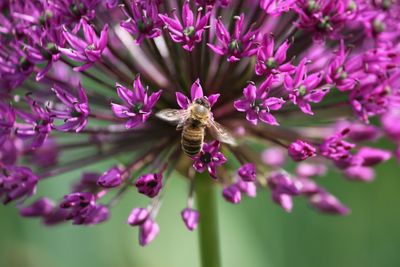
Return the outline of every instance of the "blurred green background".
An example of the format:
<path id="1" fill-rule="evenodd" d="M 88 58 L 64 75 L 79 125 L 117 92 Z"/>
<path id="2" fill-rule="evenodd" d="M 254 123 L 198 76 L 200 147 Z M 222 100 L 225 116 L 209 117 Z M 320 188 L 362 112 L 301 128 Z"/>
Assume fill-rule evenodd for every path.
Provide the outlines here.
<path id="1" fill-rule="evenodd" d="M 287 214 L 270 200 L 269 192 L 259 190 L 257 199 L 246 198 L 237 206 L 225 202 L 222 197 L 218 197 L 219 223 L 223 262 L 223 266 L 282 267 L 288 266 L 305 267 L 315 266 L 334 267 L 340 266 L 363 267 L 400 267 L 400 214 L 399 210 L 400 190 L 399 168 L 393 160 L 377 167 L 377 179 L 369 184 L 346 181 L 340 174 L 334 171 L 319 181 L 351 208 L 352 212 L 349 216 L 339 217 L 319 214 L 309 208 L 303 199 L 296 199 L 294 210 L 291 214 Z M 189 233 L 184 226 L 179 214 L 186 202 L 187 190 L 187 182 L 174 174 L 167 185 L 167 192 L 158 219 L 162 231 L 154 242 L 144 249 L 138 245 L 138 229 L 129 227 L 125 222 L 131 208 L 147 202 L 133 190 L 116 206 L 112 210 L 112 218 L 107 222 L 98 226 L 88 227 L 65 225 L 48 228 L 43 226 L 35 219 L 20 218 L 14 206 L 0 206 L 0 266 L 15 267 L 82 267 L 86 266 L 107 267 L 111 266 L 128 267 L 136 266 L 145 267 L 149 266 L 176 267 L 199 266 L 199 261 L 197 231 Z M 38 196 L 44 195 L 58 198 L 66 193 L 71 182 L 80 176 L 78 171 L 40 182 Z"/>

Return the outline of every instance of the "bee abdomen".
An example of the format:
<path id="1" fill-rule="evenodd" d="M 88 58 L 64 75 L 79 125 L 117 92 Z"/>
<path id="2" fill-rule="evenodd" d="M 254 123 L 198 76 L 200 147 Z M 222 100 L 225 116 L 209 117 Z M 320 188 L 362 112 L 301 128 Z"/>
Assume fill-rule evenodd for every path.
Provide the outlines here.
<path id="1" fill-rule="evenodd" d="M 198 154 L 201 150 L 204 138 L 204 129 L 200 128 L 184 127 L 183 131 L 182 132 L 182 137 L 181 142 L 183 151 L 188 155 L 190 156 L 194 156 Z"/>

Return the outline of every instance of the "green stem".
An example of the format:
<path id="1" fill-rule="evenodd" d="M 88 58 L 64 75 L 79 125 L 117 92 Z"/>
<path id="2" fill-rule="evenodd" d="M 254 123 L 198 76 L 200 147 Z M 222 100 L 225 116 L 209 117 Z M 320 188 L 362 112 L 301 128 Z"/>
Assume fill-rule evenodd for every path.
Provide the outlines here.
<path id="1" fill-rule="evenodd" d="M 206 267 L 221 267 L 221 263 L 219 243 L 218 234 L 219 236 L 218 225 L 217 212 L 215 190 L 215 186 L 207 172 L 200 174 L 196 174 L 195 179 L 195 188 L 197 208 L 200 214 L 199 229 L 199 243 L 201 262 L 201 266 Z"/>

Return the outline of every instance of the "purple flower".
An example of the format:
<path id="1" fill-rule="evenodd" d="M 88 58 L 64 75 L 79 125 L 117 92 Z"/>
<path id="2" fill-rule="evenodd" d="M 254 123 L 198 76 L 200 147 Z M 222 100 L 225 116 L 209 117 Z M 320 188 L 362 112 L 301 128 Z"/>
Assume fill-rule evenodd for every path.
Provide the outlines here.
<path id="1" fill-rule="evenodd" d="M 260 6 L 267 14 L 272 15 L 279 15 L 282 13 L 288 12 L 293 6 L 296 1 L 294 0 L 261 0 L 260 2 Z"/>
<path id="2" fill-rule="evenodd" d="M 290 75 L 286 74 L 284 78 L 284 84 L 286 89 L 289 93 L 289 99 L 296 105 L 300 108 L 302 112 L 309 115 L 315 114 L 312 112 L 310 103 L 319 103 L 329 91 L 328 89 L 316 89 L 323 77 L 322 72 L 314 73 L 310 75 L 307 75 L 306 64 L 308 59 L 304 58 L 297 67 L 295 74 L 293 78 Z"/>
<path id="3" fill-rule="evenodd" d="M 73 24 L 78 22 L 84 19 L 88 20 L 92 20 L 95 16 L 95 10 L 97 6 L 100 2 L 100 0 L 64 0 L 60 1 L 50 1 L 49 6 L 54 13 L 61 17 L 66 24 Z M 76 27 L 77 28 L 79 24 L 77 24 Z"/>
<path id="4" fill-rule="evenodd" d="M 275 43 L 274 37 L 266 33 L 263 38 L 262 44 L 258 50 L 257 55 L 257 59 L 255 67 L 256 74 L 262 76 L 260 75 L 268 76 L 272 74 L 275 75 L 285 73 L 290 73 L 295 70 L 295 66 L 290 63 L 284 63 L 286 60 L 286 53 L 290 46 L 287 40 L 284 42 L 274 51 Z"/>
<path id="5" fill-rule="evenodd" d="M 89 207 L 91 205 L 95 204 L 95 196 L 91 193 L 84 193 L 76 192 L 78 193 L 73 193 L 64 196 L 64 200 L 60 203 L 60 207 L 63 208 L 68 209 L 75 208 L 79 210 L 81 208 Z"/>
<path id="6" fill-rule="evenodd" d="M 291 195 L 298 195 L 300 192 L 299 184 L 298 184 L 286 174 L 285 174 L 281 172 L 272 172 L 267 179 L 268 185 L 271 189 L 271 190 L 276 191 L 280 193 L 285 193 Z"/>
<path id="7" fill-rule="evenodd" d="M 302 177 L 296 178 L 296 180 L 301 186 L 300 187 L 301 194 L 304 195 L 309 196 L 316 193 L 320 192 L 321 189 L 320 188 L 314 180 L 308 178 Z"/>
<path id="8" fill-rule="evenodd" d="M 286 157 L 286 151 L 283 149 L 279 147 L 272 147 L 263 151 L 261 155 L 261 158 L 264 164 L 265 164 L 272 167 L 281 167 L 284 165 Z"/>
<path id="9" fill-rule="evenodd" d="M 358 76 L 352 77 L 357 74 L 353 74 L 357 69 L 358 65 L 359 65 L 357 61 L 361 58 L 352 58 L 351 60 L 347 60 L 349 52 L 345 51 L 344 43 L 342 40 L 339 50 L 336 55 L 333 59 L 329 66 L 327 71 L 326 78 L 327 83 L 332 84 L 336 88 L 341 91 L 349 91 L 353 89 L 357 83 L 356 77 Z"/>
<path id="10" fill-rule="evenodd" d="M 148 210 L 144 208 L 134 208 L 131 212 L 128 218 L 128 224 L 132 226 L 138 226 L 139 228 L 139 242 L 141 246 L 145 246 L 151 242 L 158 235 L 159 231 L 159 227 L 156 222 L 152 219 L 150 214 Z"/>
<path id="11" fill-rule="evenodd" d="M 126 16 L 129 17 L 126 21 L 121 21 L 121 27 L 133 35 L 135 39 L 137 44 L 141 44 L 145 38 L 152 39 L 160 36 L 162 23 L 158 16 L 158 4 L 154 1 L 141 1 L 135 0 L 130 3 L 129 7 L 132 15 L 132 18 L 126 11 L 124 7 L 122 9 Z"/>
<path id="12" fill-rule="evenodd" d="M 151 219 L 149 217 L 141 226 L 140 224 L 139 233 L 139 243 L 141 246 L 145 246 L 149 244 L 150 242 L 154 240 L 154 238 L 158 235 L 159 231 L 159 227 L 157 223 Z"/>
<path id="13" fill-rule="evenodd" d="M 219 41 L 218 45 L 208 43 L 208 46 L 217 54 L 222 55 L 226 55 L 229 62 L 239 61 L 242 57 L 249 57 L 257 53 L 257 49 L 256 45 L 255 40 L 258 34 L 258 31 L 249 30 L 245 33 L 243 33 L 244 14 L 241 14 L 241 16 L 235 16 L 235 23 L 234 32 L 232 36 L 224 25 L 221 19 L 219 18 L 216 24 L 216 35 Z"/>
<path id="14" fill-rule="evenodd" d="M 334 161 L 337 166 L 341 168 L 346 168 L 353 164 L 353 157 L 350 151 L 356 146 L 354 144 L 344 141 L 343 138 L 348 134 L 349 130 L 348 127 L 340 132 L 333 135 L 324 140 L 324 141 L 319 147 L 320 153 L 325 157 Z"/>
<path id="15" fill-rule="evenodd" d="M 73 224 L 96 224 L 104 221 L 108 219 L 108 211 L 107 207 L 100 205 L 96 203 L 96 197 L 91 193 L 82 193 L 78 192 L 76 193 L 72 193 L 68 195 L 64 196 L 64 200 L 60 204 L 60 208 L 64 209 L 68 209 L 69 213 L 66 219 L 69 220 L 73 220 Z"/>
<path id="16" fill-rule="evenodd" d="M 220 141 L 214 141 L 210 143 L 204 143 L 201 152 L 197 156 L 193 157 L 194 162 L 193 166 L 196 171 L 201 173 L 207 170 L 212 178 L 217 179 L 216 172 L 216 167 L 223 165 L 227 160 L 222 153 L 218 151 L 220 146 Z"/>
<path id="17" fill-rule="evenodd" d="M 268 185 L 272 191 L 272 197 L 273 201 L 282 207 L 285 211 L 290 212 L 293 206 L 292 201 L 292 196 L 300 195 L 301 191 L 301 184 L 295 181 L 285 174 L 280 172 L 273 172 L 267 179 Z"/>
<path id="18" fill-rule="evenodd" d="M 61 208 L 59 207 L 55 207 L 50 214 L 47 215 L 43 217 L 43 223 L 48 226 L 51 226 L 56 225 L 62 223 L 66 221 L 69 215 L 69 211 L 66 209 Z"/>
<path id="19" fill-rule="evenodd" d="M 59 149 L 56 143 L 55 142 L 54 138 L 47 138 L 44 142 L 42 146 L 33 151 L 32 150 L 31 160 L 41 168 L 45 168 L 53 166 L 57 164 L 58 162 L 59 157 L 60 153 Z"/>
<path id="20" fill-rule="evenodd" d="M 197 14 L 197 19 L 195 20 L 193 12 L 191 11 L 189 1 L 185 1 L 183 5 L 182 12 L 182 24 L 175 12 L 173 14 L 174 18 L 171 18 L 165 15 L 159 15 L 159 17 L 167 27 L 171 37 L 174 42 L 182 44 L 184 49 L 188 51 L 192 51 L 197 43 L 201 42 L 203 33 L 211 13 L 208 10 L 203 16 L 200 8 Z"/>
<path id="21" fill-rule="evenodd" d="M 75 132 L 79 132 L 87 125 L 89 113 L 90 113 L 87 95 L 84 88 L 79 83 L 77 90 L 78 94 L 78 98 L 74 96 L 70 93 L 59 86 L 55 84 L 52 89 L 58 98 L 63 104 L 64 109 L 52 109 L 50 112 L 51 116 L 64 121 L 64 125 L 56 125 L 53 122 L 53 127 L 61 131 L 69 131 L 74 130 Z"/>
<path id="22" fill-rule="evenodd" d="M 34 138 L 31 144 L 31 148 L 34 150 L 42 146 L 52 129 L 53 118 L 52 118 L 51 114 L 28 95 L 26 97 L 26 101 L 29 105 L 31 110 L 29 113 L 21 110 L 17 110 L 18 116 L 27 124 L 18 126 L 16 133 L 18 137 L 25 138 Z"/>
<path id="23" fill-rule="evenodd" d="M 224 188 L 222 193 L 225 200 L 231 203 L 236 204 L 240 203 L 241 199 L 241 192 L 239 188 L 236 184 L 233 184 Z"/>
<path id="24" fill-rule="evenodd" d="M 0 102 L 0 145 L 4 143 L 5 141 L 10 135 L 12 131 L 15 121 L 15 114 L 14 110 L 11 106 L 4 104 L 1 100 Z"/>
<path id="25" fill-rule="evenodd" d="M 375 172 L 372 168 L 363 166 L 351 166 L 353 167 L 346 168 L 344 172 L 344 173 L 349 180 L 353 180 L 360 181 L 369 182 L 375 179 Z"/>
<path id="26" fill-rule="evenodd" d="M 238 187 L 240 191 L 250 197 L 256 197 L 257 193 L 257 187 L 255 183 L 256 182 L 247 182 L 240 180 L 236 182 L 237 189 Z"/>
<path id="27" fill-rule="evenodd" d="M 176 100 L 179 106 L 183 109 L 187 109 L 191 103 L 195 101 L 196 99 L 204 97 L 209 101 L 211 107 L 215 104 L 218 99 L 220 95 L 221 94 L 213 94 L 209 96 L 208 97 L 203 95 L 203 89 L 200 83 L 200 79 L 198 79 L 192 84 L 190 93 L 191 97 L 191 99 L 190 99 L 183 94 L 179 92 L 176 92 Z"/>
<path id="28" fill-rule="evenodd" d="M 358 117 L 366 123 L 370 122 L 369 121 L 369 117 L 376 116 L 376 115 L 385 114 L 390 106 L 391 99 L 389 87 L 388 88 L 385 84 L 383 85 L 370 84 L 358 88 L 350 93 L 349 99 L 354 112 Z"/>
<path id="29" fill-rule="evenodd" d="M 368 147 L 363 147 L 357 152 L 356 156 L 357 156 L 363 159 L 363 161 L 362 165 L 365 166 L 372 166 L 388 160 L 391 156 L 391 152 L 384 150 L 376 148 Z"/>
<path id="30" fill-rule="evenodd" d="M 213 7 L 214 5 L 218 4 L 222 7 L 225 7 L 229 5 L 231 1 L 232 0 L 195 0 L 195 3 L 200 6 L 204 7 L 205 6 L 209 6 Z"/>
<path id="31" fill-rule="evenodd" d="M 381 118 L 382 125 L 384 130 L 389 137 L 396 141 L 400 141 L 400 122 L 399 124 L 400 118 L 400 109 L 397 109 L 393 108 L 395 109 L 390 109 L 387 113 L 383 114 Z"/>
<path id="32" fill-rule="evenodd" d="M 97 184 L 102 187 L 106 188 L 110 188 L 117 187 L 122 183 L 122 174 L 121 170 L 117 167 L 113 167 L 107 171 L 100 176 L 97 181 Z"/>
<path id="33" fill-rule="evenodd" d="M 83 71 L 91 67 L 95 62 L 100 60 L 102 54 L 107 45 L 108 37 L 108 25 L 105 25 L 102 30 L 99 37 L 97 37 L 96 33 L 92 26 L 91 27 L 83 18 L 80 23 L 82 27 L 84 35 L 84 40 L 79 38 L 75 34 L 69 33 L 65 28 L 63 33 L 64 37 L 72 48 L 58 48 L 62 53 L 71 59 L 76 61 L 85 63 L 84 65 L 74 68 L 75 71 Z"/>
<path id="34" fill-rule="evenodd" d="M 308 158 L 313 157 L 316 155 L 316 149 L 308 143 L 301 140 L 296 140 L 296 141 L 290 144 L 288 148 L 288 153 L 291 158 L 295 161 L 302 161 Z"/>
<path id="35" fill-rule="evenodd" d="M 150 215 L 147 209 L 143 208 L 134 208 L 131 212 L 129 216 L 127 221 L 129 225 L 134 226 L 142 225 L 149 217 Z"/>
<path id="36" fill-rule="evenodd" d="M 19 199 L 23 200 L 28 197 L 32 196 L 36 191 L 36 186 L 39 180 L 37 176 L 35 176 L 29 168 L 25 167 L 9 166 L 10 167 L 1 168 L 0 177 L 0 198 L 3 202 L 3 204 L 7 204 L 12 201 Z"/>
<path id="37" fill-rule="evenodd" d="M 36 81 L 42 80 L 51 69 L 54 63 L 60 59 L 61 55 L 57 45 L 64 46 L 65 40 L 63 36 L 58 29 L 48 29 L 47 35 L 43 35 L 43 32 L 36 34 L 33 33 L 27 37 L 31 39 L 32 45 L 25 44 L 24 48 L 27 54 L 27 58 L 33 63 L 38 64 L 46 64 L 44 68 L 39 71 L 36 76 Z M 45 36 L 47 40 L 43 40 L 43 36 Z M 48 43 L 45 45 L 43 44 Z"/>
<path id="38" fill-rule="evenodd" d="M 326 166 L 323 164 L 313 164 L 305 162 L 302 162 L 298 164 L 296 170 L 296 175 L 303 178 L 307 178 L 317 176 L 324 176 L 327 170 Z"/>
<path id="39" fill-rule="evenodd" d="M 147 92 L 148 90 L 144 88 L 140 80 L 139 74 L 135 79 L 133 85 L 133 89 L 132 91 L 117 83 L 116 85 L 117 89 L 118 96 L 124 101 L 124 105 L 114 104 L 116 103 L 111 103 L 114 114 L 119 118 L 128 119 L 128 120 L 125 124 L 126 128 L 128 129 L 136 127 L 142 124 L 147 121 L 151 114 L 153 108 L 157 102 L 161 95 L 161 90 L 158 91 L 148 96 Z"/>
<path id="40" fill-rule="evenodd" d="M 366 141 L 373 141 L 377 139 L 381 136 L 381 132 L 379 128 L 373 125 L 367 125 L 362 123 L 358 123 L 352 122 L 353 123 L 349 123 L 347 127 L 349 127 L 350 131 L 348 135 L 349 139 L 355 142 Z"/>
<path id="41" fill-rule="evenodd" d="M 313 1 L 305 0 L 296 1 L 296 5 L 293 6 L 293 10 L 298 14 L 299 19 L 295 23 L 296 26 L 301 29 L 312 32 L 315 40 L 319 40 L 326 36 L 330 37 L 337 38 L 339 34 L 339 30 L 343 27 L 348 20 L 354 18 L 353 11 L 349 7 L 348 1 L 333 1 L 317 0 Z"/>
<path id="42" fill-rule="evenodd" d="M 347 207 L 342 204 L 338 199 L 329 193 L 323 190 L 319 192 L 314 194 L 309 197 L 309 201 L 312 206 L 318 210 L 322 212 L 336 214 L 341 215 L 345 215 L 349 213 L 350 211 Z"/>
<path id="43" fill-rule="evenodd" d="M 246 182 L 252 182 L 256 180 L 256 168 L 254 164 L 250 163 L 245 163 L 247 164 L 243 164 L 238 170 L 238 174 L 241 179 Z"/>
<path id="44" fill-rule="evenodd" d="M 105 0 L 105 5 L 108 9 L 112 9 L 116 7 L 117 7 L 117 6 L 119 2 L 119 0 Z"/>
<path id="45" fill-rule="evenodd" d="M 272 76 L 269 76 L 265 82 L 264 81 L 258 89 L 254 84 L 250 83 L 247 86 L 243 91 L 244 98 L 235 101 L 234 106 L 238 111 L 242 112 L 246 112 L 246 119 L 256 126 L 259 118 L 261 121 L 271 125 L 279 125 L 274 116 L 270 114 L 270 110 L 279 110 L 285 102 L 282 98 L 272 97 L 268 96 L 270 89 L 272 85 Z"/>
<path id="46" fill-rule="evenodd" d="M 17 87 L 22 84 L 29 75 L 33 72 L 34 68 L 34 63 L 29 60 L 28 57 L 21 47 L 18 41 L 14 40 L 8 44 L 1 40 L 0 45 L 0 76 L 2 83 L 2 88 L 0 90 L 5 90 L 9 91 L 12 89 Z"/>
<path id="47" fill-rule="evenodd" d="M 98 173 L 94 172 L 83 172 L 81 176 L 80 180 L 74 184 L 73 183 L 72 190 L 74 192 L 89 192 L 94 193 L 99 190 L 99 186 L 98 186 L 97 182 L 100 176 Z"/>
<path id="48" fill-rule="evenodd" d="M 41 198 L 34 202 L 30 205 L 20 209 L 20 212 L 21 216 L 28 217 L 44 217 L 48 215 L 53 211 L 54 205 L 53 201 L 47 198 Z"/>
<path id="49" fill-rule="evenodd" d="M 1 145 L 0 143 L 0 171 L 1 169 L 1 165 L 7 166 L 11 166 L 15 165 L 21 153 L 22 144 L 21 144 L 20 140 L 11 138 L 5 140 Z"/>
<path id="50" fill-rule="evenodd" d="M 163 177 L 161 173 L 153 173 L 149 174 L 143 175 L 136 180 L 135 185 L 137 188 L 139 193 L 141 193 L 151 198 L 157 196 L 162 187 L 162 181 Z"/>
<path id="51" fill-rule="evenodd" d="M 109 211 L 107 207 L 102 205 L 98 205 L 93 206 L 93 208 L 89 210 L 85 217 L 83 221 L 83 224 L 89 225 L 93 224 L 97 224 L 107 220 L 109 216 Z M 74 224 L 76 221 L 76 217 L 74 220 Z"/>
<path id="52" fill-rule="evenodd" d="M 191 208 L 185 208 L 181 213 L 182 220 L 183 220 L 187 228 L 191 231 L 195 230 L 197 227 L 199 220 L 200 215 L 198 211 Z"/>
<path id="53" fill-rule="evenodd" d="M 291 212 L 293 205 L 292 197 L 288 194 L 282 193 L 276 192 L 278 191 L 273 191 L 272 194 L 272 200 L 277 204 L 283 208 L 286 212 Z"/>

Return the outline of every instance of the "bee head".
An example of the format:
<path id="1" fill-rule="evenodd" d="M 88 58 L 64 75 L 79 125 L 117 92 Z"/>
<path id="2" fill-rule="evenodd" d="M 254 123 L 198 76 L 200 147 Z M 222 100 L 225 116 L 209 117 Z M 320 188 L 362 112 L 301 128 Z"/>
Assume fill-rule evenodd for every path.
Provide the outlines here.
<path id="1" fill-rule="evenodd" d="M 195 101 L 195 103 L 200 105 L 208 109 L 210 109 L 210 104 L 208 100 L 206 99 L 208 98 L 202 97 L 201 98 L 197 98 Z"/>

